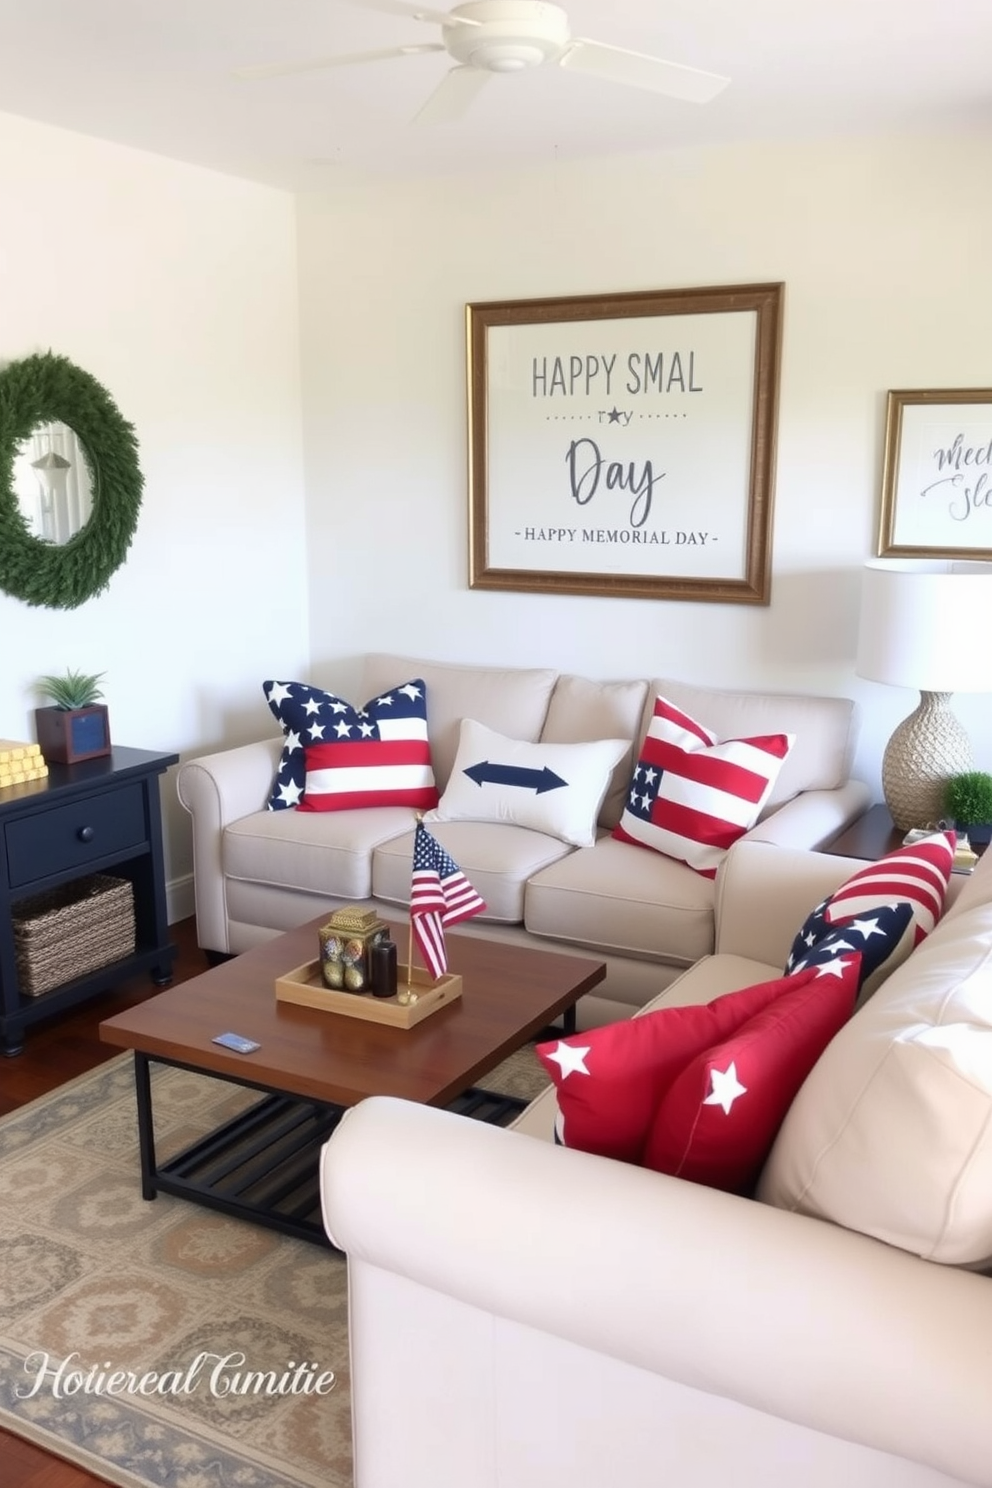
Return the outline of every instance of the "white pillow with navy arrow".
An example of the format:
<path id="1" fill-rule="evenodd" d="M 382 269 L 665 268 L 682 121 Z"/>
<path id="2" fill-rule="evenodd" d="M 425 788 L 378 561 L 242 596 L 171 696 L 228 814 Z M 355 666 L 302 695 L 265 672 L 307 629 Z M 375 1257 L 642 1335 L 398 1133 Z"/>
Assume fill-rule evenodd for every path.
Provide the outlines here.
<path id="1" fill-rule="evenodd" d="M 510 739 L 469 718 L 462 720 L 457 754 L 447 786 L 436 809 L 426 814 L 426 821 L 470 820 L 504 822 L 538 831 L 578 847 L 595 844 L 597 819 L 613 770 L 630 748 L 630 740 L 612 739 L 581 743 L 535 743 Z"/>

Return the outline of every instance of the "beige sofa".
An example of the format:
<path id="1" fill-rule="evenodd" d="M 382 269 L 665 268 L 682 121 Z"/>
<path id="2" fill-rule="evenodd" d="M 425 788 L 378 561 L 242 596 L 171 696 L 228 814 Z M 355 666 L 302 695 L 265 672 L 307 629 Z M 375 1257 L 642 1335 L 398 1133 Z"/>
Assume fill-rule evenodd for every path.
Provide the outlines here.
<path id="1" fill-rule="evenodd" d="M 501 822 L 449 821 L 432 829 L 488 904 L 487 913 L 465 926 L 466 933 L 596 952 L 608 965 L 604 998 L 585 998 L 579 1019 L 587 1022 L 627 1015 L 714 946 L 714 883 L 680 863 L 608 835 L 621 816 L 632 769 L 634 743 L 642 740 L 659 692 L 724 739 L 780 731 L 796 737 L 753 836 L 787 846 L 816 847 L 862 813 L 870 798 L 866 785 L 849 778 L 857 731 L 854 705 L 846 699 L 710 689 L 668 679 L 609 682 L 559 674 L 550 669 L 468 667 L 384 654 L 366 656 L 357 704 L 415 677 L 426 682 L 429 732 L 437 786 L 443 791 L 455 760 L 462 718 L 470 718 L 511 739 L 561 744 L 620 738 L 632 743 L 616 767 L 599 814 L 600 835 L 594 846 L 577 848 L 544 833 Z M 210 953 L 237 954 L 332 907 L 366 901 L 386 916 L 405 918 L 409 897 L 414 812 L 396 805 L 327 814 L 265 809 L 283 739 L 274 721 L 269 739 L 184 762 L 178 773 L 179 798 L 192 817 L 198 943 Z"/>
<path id="2" fill-rule="evenodd" d="M 599 1488 L 610 1482 L 629 1488 L 764 1488 L 777 1484 L 817 1488 L 948 1488 L 992 1483 L 992 1278 L 931 1258 L 992 1256 L 992 856 L 963 887 L 956 875 L 943 921 L 836 1036 L 799 1092 L 766 1166 L 758 1202 L 553 1145 L 554 1092 L 538 1098 L 510 1131 L 383 1097 L 366 1101 L 347 1116 L 323 1151 L 322 1186 L 326 1228 L 348 1255 L 356 1488 Z M 673 984 L 658 1003 L 699 1002 L 780 973 L 794 933 L 813 904 L 863 863 L 742 841 L 718 874 L 715 950 Z"/>

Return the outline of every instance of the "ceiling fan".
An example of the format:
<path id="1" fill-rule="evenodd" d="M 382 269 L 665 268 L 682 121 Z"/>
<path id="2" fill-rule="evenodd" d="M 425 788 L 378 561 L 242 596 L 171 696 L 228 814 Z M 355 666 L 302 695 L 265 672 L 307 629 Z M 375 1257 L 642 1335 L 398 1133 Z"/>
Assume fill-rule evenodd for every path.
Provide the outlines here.
<path id="1" fill-rule="evenodd" d="M 482 89 L 497 75 L 522 71 L 550 63 L 578 72 L 690 102 L 707 103 L 730 82 L 727 77 L 595 41 L 571 36 L 567 14 L 560 6 L 538 0 L 468 0 L 447 12 L 420 6 L 407 0 L 347 0 L 363 8 L 404 16 L 440 28 L 440 40 L 285 64 L 273 64 L 237 69 L 234 76 L 244 79 L 257 79 L 359 64 L 400 57 L 446 52 L 455 63 L 415 117 L 417 123 L 444 123 L 459 120 Z"/>

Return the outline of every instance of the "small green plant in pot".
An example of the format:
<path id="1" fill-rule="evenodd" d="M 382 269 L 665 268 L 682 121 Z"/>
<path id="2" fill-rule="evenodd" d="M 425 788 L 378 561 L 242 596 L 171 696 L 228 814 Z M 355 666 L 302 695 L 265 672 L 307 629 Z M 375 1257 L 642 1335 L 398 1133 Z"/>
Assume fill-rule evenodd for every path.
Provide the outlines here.
<path id="1" fill-rule="evenodd" d="M 68 670 L 60 674 L 51 674 L 40 677 L 37 683 L 38 690 L 50 700 L 50 705 L 35 710 L 37 738 L 46 762 L 70 764 L 110 754 L 111 748 L 108 710 L 99 700 L 104 696 L 100 684 L 106 673 L 88 674 L 78 671 Z"/>
<path id="2" fill-rule="evenodd" d="M 75 710 L 90 706 L 102 699 L 104 695 L 99 685 L 106 673 L 90 674 L 68 670 L 61 674 L 45 675 L 38 679 L 38 689 L 50 700 L 52 705 L 61 710 Z"/>
<path id="3" fill-rule="evenodd" d="M 976 770 L 962 773 L 951 778 L 945 787 L 944 806 L 947 814 L 961 831 L 965 831 L 972 843 L 988 843 L 992 837 L 992 774 Z"/>

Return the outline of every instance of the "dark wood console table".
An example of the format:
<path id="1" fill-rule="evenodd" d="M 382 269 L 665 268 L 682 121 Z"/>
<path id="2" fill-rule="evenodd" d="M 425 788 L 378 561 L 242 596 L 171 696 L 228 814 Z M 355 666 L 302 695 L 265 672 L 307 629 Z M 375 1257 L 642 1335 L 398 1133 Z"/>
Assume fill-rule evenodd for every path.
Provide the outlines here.
<path id="1" fill-rule="evenodd" d="M 25 1027 L 93 996 L 145 969 L 156 985 L 169 984 L 177 948 L 168 939 L 159 781 L 166 768 L 178 762 L 178 756 L 115 746 L 110 755 L 70 765 L 51 763 L 47 778 L 0 791 L 0 1051 L 9 1057 L 22 1051 Z M 18 902 L 95 872 L 130 879 L 134 887 L 135 948 L 132 954 L 39 996 L 26 996 L 19 987 L 13 925 Z"/>

